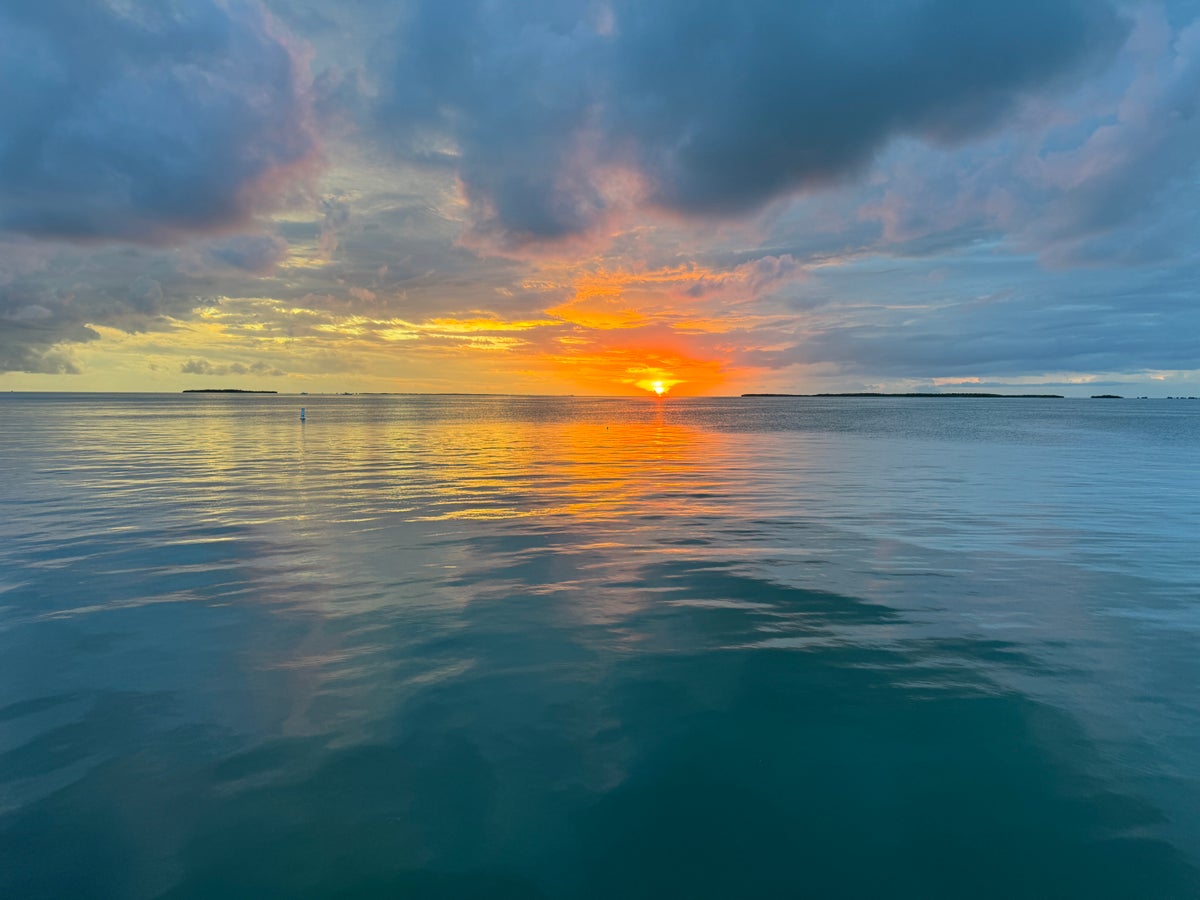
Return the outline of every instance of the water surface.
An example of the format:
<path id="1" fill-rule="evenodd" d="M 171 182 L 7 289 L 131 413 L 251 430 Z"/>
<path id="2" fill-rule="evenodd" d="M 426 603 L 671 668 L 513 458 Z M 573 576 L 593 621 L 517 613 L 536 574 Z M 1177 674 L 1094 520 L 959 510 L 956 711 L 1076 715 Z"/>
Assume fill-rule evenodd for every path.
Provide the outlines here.
<path id="1" fill-rule="evenodd" d="M 1200 405 L 1171 401 L 816 399 L 615 400 L 571 398 L 5 395 L 0 404 L 0 897 L 1192 897 L 1200 895 L 1200 563 Z"/>

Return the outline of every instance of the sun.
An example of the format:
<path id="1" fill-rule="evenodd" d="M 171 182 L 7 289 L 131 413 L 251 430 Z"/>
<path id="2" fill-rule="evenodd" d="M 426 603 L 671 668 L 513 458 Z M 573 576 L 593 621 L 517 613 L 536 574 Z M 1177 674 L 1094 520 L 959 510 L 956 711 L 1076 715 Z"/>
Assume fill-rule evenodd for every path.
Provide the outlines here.
<path id="1" fill-rule="evenodd" d="M 655 372 L 633 383 L 635 388 L 639 388 L 657 397 L 664 397 L 671 392 L 672 388 L 680 383 L 678 378 L 673 378 Z"/>
<path id="2" fill-rule="evenodd" d="M 660 398 L 665 396 L 677 385 L 682 381 L 660 370 L 653 370 L 630 374 L 645 374 L 640 380 L 627 382 Z"/>

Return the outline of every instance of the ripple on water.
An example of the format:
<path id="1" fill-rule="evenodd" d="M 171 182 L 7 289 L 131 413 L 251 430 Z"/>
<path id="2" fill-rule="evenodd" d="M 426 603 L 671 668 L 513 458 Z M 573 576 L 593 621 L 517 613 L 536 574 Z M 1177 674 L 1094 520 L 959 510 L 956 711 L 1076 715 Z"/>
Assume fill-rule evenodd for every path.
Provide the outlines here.
<path id="1" fill-rule="evenodd" d="M 174 898 L 225 896 L 608 897 L 616 896 L 1197 897 L 1200 769 L 1194 640 L 1200 481 L 1177 478 L 1180 454 L 1200 443 L 1200 416 L 1163 405 L 1028 404 L 701 400 L 659 404 L 601 399 L 304 397 L 310 418 L 300 427 L 294 397 L 0 398 L 9 427 L 0 438 L 0 466 L 22 474 L 0 490 L 0 896 Z"/>

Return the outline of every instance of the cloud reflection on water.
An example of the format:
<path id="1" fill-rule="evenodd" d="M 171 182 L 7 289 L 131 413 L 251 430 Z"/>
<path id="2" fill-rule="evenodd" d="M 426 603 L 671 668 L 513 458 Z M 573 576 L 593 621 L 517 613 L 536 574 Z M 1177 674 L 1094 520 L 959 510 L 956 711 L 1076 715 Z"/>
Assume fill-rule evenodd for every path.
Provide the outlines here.
<path id="1" fill-rule="evenodd" d="M 1193 790 L 1143 738 L 1098 726 L 1131 708 L 1145 714 L 1138 727 L 1161 727 L 1132 692 L 1152 688 L 1168 707 L 1181 699 L 1147 679 L 1146 644 L 1090 611 L 1105 589 L 1137 590 L 1135 570 L 1118 578 L 1055 559 L 949 552 L 893 536 L 924 524 L 907 514 L 906 494 L 840 497 L 850 483 L 886 491 L 885 471 L 923 472 L 924 457 L 897 438 L 874 470 L 865 465 L 871 437 L 725 429 L 671 404 L 541 401 L 508 398 L 312 399 L 302 427 L 289 400 L 171 400 L 94 412 L 93 399 L 21 420 L 6 452 L 28 459 L 29 479 L 11 489 L 3 562 L 21 578 L 5 592 L 0 654 L 19 674 L 0 683 L 0 887 L 17 897 L 92 893 L 116 897 L 407 893 L 418 896 L 766 896 L 808 892 L 820 896 L 1189 896 L 1199 885 L 1182 839 L 1190 827 L 1166 789 Z M 958 493 L 947 481 L 929 516 L 949 523 Z M 873 526 L 864 513 L 891 505 L 891 518 Z M 504 519 L 475 511 L 518 510 Z"/>

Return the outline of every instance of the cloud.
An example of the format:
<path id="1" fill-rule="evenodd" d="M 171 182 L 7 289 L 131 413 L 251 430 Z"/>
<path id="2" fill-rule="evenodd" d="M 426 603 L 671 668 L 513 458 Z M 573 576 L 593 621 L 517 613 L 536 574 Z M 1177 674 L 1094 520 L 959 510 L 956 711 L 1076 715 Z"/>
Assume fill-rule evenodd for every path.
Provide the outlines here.
<path id="1" fill-rule="evenodd" d="M 789 3 L 767 0 L 725 8 L 676 1 L 650 6 L 631 3 L 626 11 L 632 36 L 621 44 L 620 89 L 631 101 L 609 112 L 618 135 L 632 137 L 641 166 L 652 174 L 656 197 L 676 209 L 719 213 L 744 211 L 795 188 L 828 183 L 861 170 L 890 138 L 906 133 L 937 141 L 957 141 L 990 127 L 1010 111 L 1017 97 L 1077 68 L 1098 50 L 1113 49 L 1122 30 L 1111 9 L 1102 3 L 1028 1 L 964 3 L 959 0 L 911 0 L 907 2 Z"/>
<path id="2" fill-rule="evenodd" d="M 161 307 L 165 295 L 161 283 L 152 278 L 142 275 L 135 279 L 129 287 L 128 298 L 131 306 L 141 312 L 152 313 Z"/>
<path id="3" fill-rule="evenodd" d="M 1081 0 L 1021 0 L 969 3 L 952 0 L 905 0 L 888 4 L 857 0 L 839 3 L 751 0 L 737 4 L 617 0 L 600 16 L 592 3 L 537 2 L 502 5 L 473 0 L 422 0 L 391 40 L 391 57 L 382 77 L 376 123 L 401 156 L 454 168 L 461 179 L 476 232 L 502 233 L 513 243 L 552 240 L 587 231 L 622 204 L 648 203 L 689 216 L 736 216 L 759 208 L 772 200 L 860 173 L 889 141 L 904 134 L 940 144 L 975 136 L 1004 119 L 1019 98 L 1055 84 L 1115 50 L 1126 28 L 1110 4 Z"/>
<path id="4" fill-rule="evenodd" d="M 338 232 L 349 223 L 351 214 L 350 205 L 344 199 L 334 196 L 321 198 L 321 207 L 323 218 L 318 246 L 321 256 L 327 259 L 331 257 L 337 249 L 340 241 Z"/>
<path id="5" fill-rule="evenodd" d="M 258 362 L 248 365 L 238 362 L 223 364 L 214 364 L 205 359 L 191 358 L 181 365 L 180 371 L 184 374 L 211 376 L 244 375 L 255 375 L 277 377 L 287 374 L 276 367 L 262 362 Z"/>
<path id="6" fill-rule="evenodd" d="M 37 289 L 25 282 L 0 286 L 0 372 L 15 371 L 75 374 L 78 370 L 68 355 L 53 348 L 59 341 L 82 342 L 96 339 L 98 335 L 83 322 L 71 316 L 69 312 L 73 298 L 69 293 L 48 289 Z"/>
<path id="7" fill-rule="evenodd" d="M 1053 244 L 1056 262 L 1098 262 L 1122 258 L 1133 262 L 1162 260 L 1189 248 L 1195 231 L 1197 191 L 1194 177 L 1200 165 L 1196 150 L 1200 143 L 1200 18 L 1175 33 L 1158 7 L 1143 7 L 1125 53 L 1134 74 L 1107 121 L 1076 148 L 1047 155 L 1040 173 L 1053 198 L 1049 215 L 1040 217 L 1030 237 L 1045 244 Z M 1126 226 L 1134 226 L 1114 241 L 1109 237 Z"/>
<path id="8" fill-rule="evenodd" d="M 279 25 L 251 0 L 194 0 L 182 4 L 137 0 L 61 4 L 29 0 L 10 0 L 0 12 L 0 123 L 0 230 L 45 238 L 169 243 L 189 234 L 233 228 L 278 205 L 318 167 L 320 152 L 312 121 L 305 66 Z"/>
<path id="9" fill-rule="evenodd" d="M 1027 372 L 1194 370 L 1200 183 L 1196 181 L 1200 43 L 1195 4 L 1110 0 L 896 0 L 699 2 L 611 0 L 263 0 L 277 19 L 250 0 L 103 0 L 69 4 L 7 0 L 0 15 L 0 124 L 0 290 L 0 369 L 67 373 L 111 353 L 139 354 L 175 377 L 251 375 L 255 358 L 301 375 L 391 373 L 448 391 L 485 383 L 540 391 L 548 375 L 602 391 L 650 372 L 684 379 L 676 390 L 722 390 L 747 371 L 784 383 L 814 373 L 858 381 L 1021 377 Z M 332 166 L 310 182 L 323 152 Z M 280 22 L 307 41 L 301 50 Z"/>
<path id="10" fill-rule="evenodd" d="M 288 243 L 277 235 L 241 235 L 219 241 L 209 247 L 209 257 L 214 261 L 233 268 L 260 275 L 270 274 L 283 260 L 288 253 Z"/>
<path id="11" fill-rule="evenodd" d="M 1111 66 L 1091 80 L 1049 102 L 1031 102 L 1005 131 L 952 153 L 910 141 L 894 145 L 872 173 L 881 189 L 861 205 L 860 215 L 883 225 L 883 244 L 890 252 L 929 253 L 983 239 L 1001 240 L 1018 252 L 1037 254 L 1042 263 L 1054 267 L 1140 265 L 1187 258 L 1195 245 L 1200 191 L 1195 177 L 1200 165 L 1195 148 L 1200 144 L 1200 19 L 1173 30 L 1166 10 L 1156 4 L 1143 4 L 1132 10 L 1133 27 Z"/>
<path id="12" fill-rule="evenodd" d="M 829 363 L 842 373 L 867 378 L 926 378 L 1015 377 L 1033 373 L 1074 372 L 1136 373 L 1151 370 L 1194 369 L 1200 315 L 1186 287 L 1200 275 L 1196 265 L 1180 266 L 1168 276 L 1106 270 L 1033 272 L 1011 259 L 1005 267 L 989 267 L 982 250 L 972 262 L 983 270 L 977 275 L 961 274 L 935 286 L 919 277 L 920 263 L 915 261 L 872 278 L 862 272 L 828 273 L 825 278 L 854 286 L 862 299 L 861 307 L 831 307 L 801 319 L 790 338 L 777 340 L 771 351 L 746 353 L 738 362 L 772 368 Z"/>
<path id="13" fill-rule="evenodd" d="M 653 324 L 666 324 L 683 331 L 721 332 L 743 327 L 749 314 L 744 308 L 771 295 L 805 276 L 805 272 L 791 256 L 767 256 L 727 269 L 711 269 L 690 264 L 658 268 L 638 268 L 572 265 L 559 272 L 545 270 L 546 277 L 570 280 L 570 299 L 545 310 L 550 315 L 583 328 L 606 330 L 640 328 Z"/>
<path id="14" fill-rule="evenodd" d="M 162 317 L 184 315 L 200 301 L 198 291 L 183 279 L 175 267 L 176 259 L 160 251 L 120 247 L 84 248 L 72 245 L 41 245 L 26 240 L 0 241 L 0 372 L 10 371 L 75 373 L 70 357 L 55 345 L 93 341 L 99 336 L 90 326 L 108 324 L 130 332 L 155 328 Z"/>

